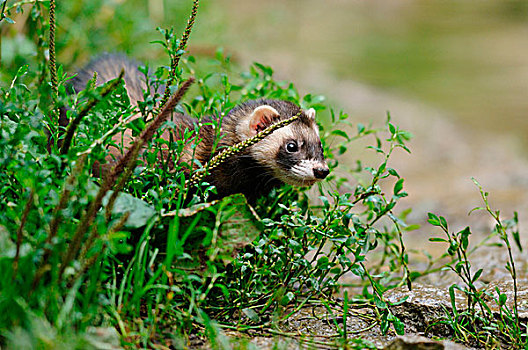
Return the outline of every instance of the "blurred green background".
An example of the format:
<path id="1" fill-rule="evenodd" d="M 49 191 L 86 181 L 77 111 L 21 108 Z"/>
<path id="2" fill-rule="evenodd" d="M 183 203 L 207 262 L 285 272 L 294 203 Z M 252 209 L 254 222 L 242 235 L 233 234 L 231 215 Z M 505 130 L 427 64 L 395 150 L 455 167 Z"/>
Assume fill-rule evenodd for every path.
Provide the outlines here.
<path id="1" fill-rule="evenodd" d="M 438 1 L 266 0 L 217 0 L 201 2 L 196 26 L 191 36 L 190 50 L 196 54 L 211 54 L 218 45 L 223 47 L 244 65 L 253 61 L 278 65 L 285 78 L 296 81 L 299 76 L 318 73 L 312 71 L 312 67 L 325 66 L 325 73 L 337 79 L 349 79 L 405 97 L 416 99 L 447 112 L 453 118 L 474 128 L 512 134 L 525 142 L 528 129 L 528 0 L 508 1 Z M 168 62 L 160 46 L 149 42 L 162 38 L 154 28 L 173 26 L 178 34 L 183 29 L 192 4 L 192 0 L 118 0 L 62 1 L 58 0 L 58 20 L 57 41 L 58 61 L 70 71 L 88 61 L 89 57 L 101 52 L 125 52 L 134 57 L 155 64 Z M 1 22 L 3 73 L 12 71 L 13 67 L 30 59 L 35 50 L 26 9 L 25 14 L 11 15 L 18 22 L 14 25 Z M 281 69 L 281 61 L 289 62 Z"/>
<path id="2" fill-rule="evenodd" d="M 418 100 L 449 113 L 451 117 L 472 127 L 503 133 L 512 133 L 523 140 L 528 140 L 528 1 L 363 1 L 313 0 L 291 1 L 269 0 L 265 1 L 215 1 L 211 12 L 217 15 L 218 31 L 214 33 L 213 42 L 233 48 L 234 52 L 249 52 L 243 56 L 258 60 L 264 53 L 266 57 L 284 55 L 303 67 L 327 66 L 334 79 L 348 79 L 379 88 L 393 94 Z M 303 72 L 290 67 L 297 74 L 311 74 L 310 68 Z M 207 34 L 202 31 L 200 41 L 204 43 Z"/>

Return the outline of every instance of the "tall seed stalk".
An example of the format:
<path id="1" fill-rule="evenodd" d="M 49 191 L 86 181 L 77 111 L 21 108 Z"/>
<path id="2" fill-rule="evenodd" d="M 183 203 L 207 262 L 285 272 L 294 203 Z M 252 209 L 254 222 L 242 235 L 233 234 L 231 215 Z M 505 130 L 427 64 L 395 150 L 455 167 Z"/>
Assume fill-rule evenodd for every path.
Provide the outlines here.
<path id="1" fill-rule="evenodd" d="M 169 79 L 165 88 L 164 94 L 158 108 L 158 113 L 161 111 L 168 100 L 170 95 L 170 88 L 174 83 L 176 75 L 176 71 L 180 60 L 187 46 L 187 43 L 195 21 L 199 4 L 199 0 L 194 0 L 193 5 L 189 19 L 187 25 L 181 38 L 179 42 L 178 48 L 174 54 L 171 53 L 171 69 L 169 73 Z"/>
<path id="2" fill-rule="evenodd" d="M 51 80 L 52 89 L 53 109 L 53 114 L 58 123 L 58 117 L 59 113 L 57 109 L 58 93 L 58 88 L 57 69 L 56 65 L 55 44 L 55 0 L 50 0 L 49 15 L 49 65 Z"/>
<path id="3" fill-rule="evenodd" d="M 133 168 L 142 146 L 148 142 L 159 128 L 168 118 L 177 104 L 181 99 L 194 81 L 194 78 L 190 78 L 182 84 L 178 90 L 168 101 L 161 112 L 142 132 L 136 139 L 134 143 L 112 169 L 105 178 L 95 198 L 90 204 L 87 210 L 83 215 L 72 238 L 67 250 L 63 256 L 59 272 L 59 280 L 66 268 L 79 252 L 82 241 L 87 231 L 93 223 L 97 213 L 102 205 L 102 201 L 107 193 L 114 185 L 117 179 L 123 172 L 127 168 Z M 132 172 L 128 170 L 121 181 L 125 181 Z M 114 193 L 119 192 L 115 189 Z M 95 234 L 93 231 L 91 235 Z"/>

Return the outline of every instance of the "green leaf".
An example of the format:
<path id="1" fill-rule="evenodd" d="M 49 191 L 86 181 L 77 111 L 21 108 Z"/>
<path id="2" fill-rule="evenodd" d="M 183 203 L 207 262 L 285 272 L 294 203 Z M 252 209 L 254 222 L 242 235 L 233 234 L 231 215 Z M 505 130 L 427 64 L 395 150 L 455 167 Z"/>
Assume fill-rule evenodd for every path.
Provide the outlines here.
<path id="1" fill-rule="evenodd" d="M 403 189 L 403 185 L 404 179 L 399 179 L 396 183 L 394 187 L 394 194 L 396 195 Z"/>
<path id="2" fill-rule="evenodd" d="M 269 76 L 273 75 L 273 70 L 270 66 L 266 66 L 260 63 L 256 62 L 253 64 L 260 69 L 264 74 Z"/>
<path id="3" fill-rule="evenodd" d="M 463 230 L 459 232 L 461 239 L 460 238 L 462 248 L 466 251 L 469 245 L 469 236 L 471 233 L 469 226 L 468 226 L 463 229 Z"/>
<path id="4" fill-rule="evenodd" d="M 455 241 L 451 241 L 450 245 L 447 250 L 448 254 L 452 256 L 455 255 L 456 251 L 457 250 L 459 246 L 457 242 Z"/>
<path id="5" fill-rule="evenodd" d="M 362 134 L 365 130 L 365 126 L 363 124 L 359 123 L 357 125 L 357 130 L 358 134 Z"/>
<path id="6" fill-rule="evenodd" d="M 387 309 L 387 305 L 386 302 L 382 301 L 381 299 L 376 296 L 375 297 L 375 304 L 378 309 Z"/>
<path id="7" fill-rule="evenodd" d="M 365 275 L 365 271 L 361 265 L 359 264 L 354 264 L 350 269 L 351 272 L 355 275 L 359 277 L 364 277 Z"/>
<path id="8" fill-rule="evenodd" d="M 441 227 L 439 217 L 432 213 L 428 213 L 428 221 L 431 225 Z"/>
<path id="9" fill-rule="evenodd" d="M 481 207 L 475 207 L 469 211 L 468 215 L 472 214 L 475 211 L 484 210 L 487 208 Z"/>
<path id="10" fill-rule="evenodd" d="M 319 198 L 323 203 L 324 208 L 327 210 L 329 210 L 330 206 L 330 204 L 328 200 L 325 196 L 319 196 Z"/>
<path id="11" fill-rule="evenodd" d="M 331 135 L 333 135 L 340 136 L 344 138 L 345 138 L 348 142 L 350 139 L 347 133 L 341 130 L 336 130 L 338 129 L 331 131 Z"/>
<path id="12" fill-rule="evenodd" d="M 395 302 L 391 302 L 391 306 L 395 306 L 403 304 L 404 302 L 408 300 L 409 296 L 405 296 L 399 300 Z"/>
<path id="13" fill-rule="evenodd" d="M 326 269 L 329 263 L 329 258 L 326 256 L 322 256 L 322 257 L 318 259 L 317 263 L 317 267 L 321 269 Z"/>
<path id="14" fill-rule="evenodd" d="M 395 316 L 393 321 L 394 328 L 395 330 L 398 335 L 403 335 L 405 331 L 405 327 L 403 323 L 403 322 L 399 321 L 401 320 Z"/>
<path id="15" fill-rule="evenodd" d="M 504 306 L 507 300 L 507 296 L 508 295 L 504 294 L 499 293 L 499 298 L 498 302 L 499 306 Z"/>
<path id="16" fill-rule="evenodd" d="M 19 124 L 11 120 L 6 116 L 5 115 L 1 115 L 0 118 L 0 126 L 3 126 L 3 124 L 7 125 L 7 128 L 10 134 L 15 134 L 18 125 Z"/>
<path id="17" fill-rule="evenodd" d="M 136 229 L 144 226 L 157 214 L 156 210 L 147 203 L 127 193 L 120 193 L 115 200 L 112 210 L 112 218 L 116 219 L 128 212 L 129 216 L 124 225 L 127 229 Z M 103 206 L 106 206 L 111 195 L 112 195 L 113 191 L 109 191 L 103 199 Z"/>
<path id="18" fill-rule="evenodd" d="M 457 313 L 456 302 L 455 293 L 454 288 L 455 290 L 456 285 L 451 285 L 449 288 L 449 293 L 452 309 L 453 312 L 455 317 L 457 317 L 458 311 Z"/>
<path id="19" fill-rule="evenodd" d="M 392 135 L 394 135 L 396 133 L 396 129 L 395 127 L 392 123 L 388 123 L 389 130 Z"/>
<path id="20" fill-rule="evenodd" d="M 405 227 L 404 228 L 405 231 L 413 231 L 418 229 L 422 226 L 419 224 L 412 224 L 410 225 L 409 225 Z"/>
<path id="21" fill-rule="evenodd" d="M 341 267 L 337 266 L 338 267 L 335 267 L 331 269 L 330 268 L 330 273 L 335 274 L 337 275 L 341 273 L 342 271 Z"/>
<path id="22" fill-rule="evenodd" d="M 256 323 L 260 322 L 260 318 L 258 314 L 252 309 L 248 308 L 246 308 L 242 309 L 242 311 L 250 320 Z"/>
<path id="23" fill-rule="evenodd" d="M 11 240 L 7 231 L 4 226 L 0 226 L 0 263 L 3 258 L 7 258 L 10 260 L 14 258 L 17 254 L 16 249 L 16 243 Z M 29 243 L 25 243 L 21 245 L 19 252 L 19 257 L 23 257 L 32 252 L 32 248 Z"/>
<path id="24" fill-rule="evenodd" d="M 442 227 L 446 229 L 447 232 L 448 228 L 448 225 L 446 219 L 442 216 L 440 216 L 439 218 L 440 220 L 440 224 L 441 222 Z"/>
<path id="25" fill-rule="evenodd" d="M 473 275 L 472 280 L 473 283 L 478 280 L 478 279 L 481 275 L 483 271 L 483 269 L 480 269 Z"/>
<path id="26" fill-rule="evenodd" d="M 385 335 L 387 332 L 389 328 L 390 324 L 387 319 L 387 313 L 383 313 L 383 314 L 381 317 L 380 329 L 382 334 Z"/>
<path id="27" fill-rule="evenodd" d="M 400 176 L 396 170 L 392 168 L 388 168 L 387 170 L 389 174 L 398 178 L 400 178 Z"/>
<path id="28" fill-rule="evenodd" d="M 462 260 L 458 261 L 455 265 L 455 269 L 459 275 L 466 264 L 466 262 L 465 260 Z M 468 265 L 470 268 L 469 262 Z"/>
<path id="29" fill-rule="evenodd" d="M 512 236 L 516 245 L 520 252 L 524 251 L 523 250 L 522 245 L 520 239 L 519 230 L 517 229 L 512 232 Z M 517 211 L 515 211 L 513 221 L 515 225 L 516 228 L 518 224 L 518 215 Z"/>

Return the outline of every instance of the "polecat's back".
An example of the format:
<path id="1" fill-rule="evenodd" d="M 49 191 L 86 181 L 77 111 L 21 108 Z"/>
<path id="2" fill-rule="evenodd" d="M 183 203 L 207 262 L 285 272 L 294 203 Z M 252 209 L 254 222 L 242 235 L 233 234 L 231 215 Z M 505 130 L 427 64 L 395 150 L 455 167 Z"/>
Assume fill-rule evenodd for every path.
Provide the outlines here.
<path id="1" fill-rule="evenodd" d="M 112 80 L 118 77 L 123 68 L 125 72 L 124 78 L 126 87 L 130 99 L 133 104 L 137 104 L 137 101 L 143 100 L 143 92 L 146 88 L 145 77 L 138 69 L 139 63 L 134 61 L 123 55 L 115 54 L 104 54 L 91 61 L 83 69 L 82 68 L 72 80 L 72 85 L 77 93 L 78 92 L 85 89 L 87 82 L 93 78 L 94 72 L 97 72 L 97 85 L 101 85 L 108 81 Z"/>

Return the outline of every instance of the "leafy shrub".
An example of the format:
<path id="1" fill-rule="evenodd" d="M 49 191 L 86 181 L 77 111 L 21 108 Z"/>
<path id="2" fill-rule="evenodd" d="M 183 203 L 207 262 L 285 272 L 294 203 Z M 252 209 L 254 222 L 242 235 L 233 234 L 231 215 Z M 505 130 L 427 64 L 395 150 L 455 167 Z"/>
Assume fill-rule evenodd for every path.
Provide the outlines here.
<path id="1" fill-rule="evenodd" d="M 48 83 L 47 47 L 54 58 L 54 45 L 48 45 L 46 7 L 40 2 L 31 3 L 29 28 L 38 28 L 35 35 L 26 37 L 37 54 L 33 59 L 12 60 L 7 71 L 16 72 L 3 83 L 0 95 L 0 172 L 2 201 L 0 205 L 0 264 L 3 277 L 0 281 L 0 342 L 13 346 L 85 346 L 93 343 L 89 327 L 116 327 L 124 345 L 150 346 L 167 342 L 177 343 L 197 329 L 207 333 L 211 342 L 220 341 L 215 324 L 244 330 L 274 326 L 317 300 L 326 305 L 339 290 L 344 275 L 355 275 L 365 300 L 373 301 L 379 310 L 377 321 L 385 333 L 392 324 L 398 333 L 403 333 L 403 325 L 392 313 L 382 294 L 389 288 L 411 283 L 402 238 L 405 222 L 392 211 L 400 198 L 404 197 L 403 178 L 387 164 L 393 151 L 404 146 L 410 136 L 387 120 L 386 130 L 375 130 L 358 124 L 354 136 L 347 114 L 328 111 L 322 96 L 300 96 L 293 84 L 274 81 L 272 68 L 257 63 L 241 74 L 220 49 L 212 59 L 186 56 L 179 62 L 186 41 L 177 38 L 172 30 L 161 30 L 161 43 L 171 59 L 171 67 L 141 68 L 150 82 L 145 102 L 138 106 L 144 117 L 127 124 L 127 119 L 137 111 L 131 105 L 120 78 L 96 88 L 92 82 L 80 94 L 70 94 L 68 83 L 69 77 L 59 65 L 54 82 Z M 97 180 L 90 175 L 93 165 L 104 160 L 111 135 L 129 126 L 137 135 L 159 114 L 166 96 L 159 87 L 167 85 L 170 96 L 191 75 L 196 77 L 197 85 L 176 109 L 195 117 L 226 112 L 244 100 L 266 97 L 293 101 L 305 108 L 314 107 L 322 117 L 321 133 L 326 155 L 332 169 L 338 167 L 340 156 L 347 151 L 348 144 L 361 137 L 372 137 L 376 144 L 370 148 L 382 156 L 378 166 L 359 166 L 356 172 L 364 174 L 352 189 L 346 187 L 347 180 L 333 175 L 310 196 L 306 190 L 285 186 L 260 199 L 254 209 L 238 194 L 205 204 L 199 196 L 187 201 L 183 198 L 189 188 L 182 171 L 171 172 L 157 165 L 158 153 L 167 141 L 155 135 L 143 156 L 145 166 L 127 166 L 113 178 Z M 67 108 L 67 116 L 79 126 L 65 130 L 57 124 L 60 106 Z M 169 144 L 176 157 L 185 140 Z M 4 12 L 7 16 L 20 7 L 4 3 Z M 215 190 L 201 183 L 202 194 Z M 170 89 L 172 78 L 177 83 Z"/>

